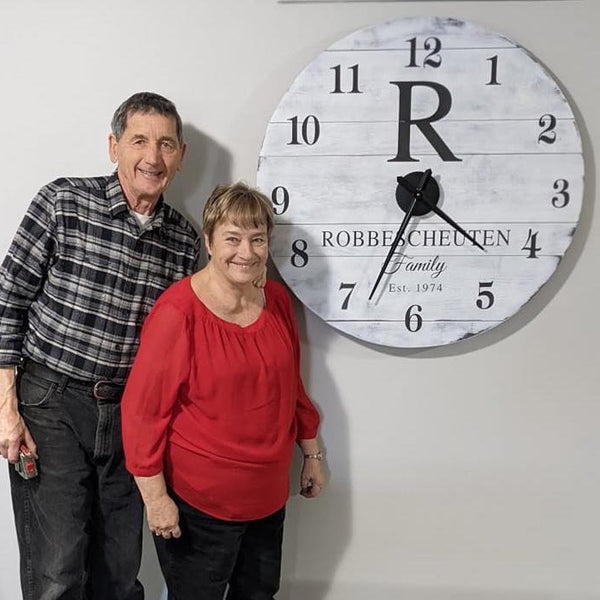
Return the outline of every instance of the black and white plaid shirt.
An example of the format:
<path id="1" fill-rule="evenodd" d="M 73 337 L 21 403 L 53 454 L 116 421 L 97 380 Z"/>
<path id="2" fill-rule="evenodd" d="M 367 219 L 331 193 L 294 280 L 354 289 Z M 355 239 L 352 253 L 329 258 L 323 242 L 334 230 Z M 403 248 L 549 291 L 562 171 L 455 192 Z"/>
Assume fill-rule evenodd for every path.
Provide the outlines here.
<path id="1" fill-rule="evenodd" d="M 34 198 L 18 230 L 0 269 L 0 366 L 16 365 L 26 356 L 55 370 L 75 378 L 87 380 L 109 379 L 119 383 L 125 381 L 137 350 L 141 324 L 161 292 L 172 283 L 192 272 L 196 264 L 198 234 L 182 215 L 160 200 L 151 221 L 143 230 L 134 216 L 130 212 L 115 172 L 112 176 L 93 178 L 63 178 L 46 185 Z"/>

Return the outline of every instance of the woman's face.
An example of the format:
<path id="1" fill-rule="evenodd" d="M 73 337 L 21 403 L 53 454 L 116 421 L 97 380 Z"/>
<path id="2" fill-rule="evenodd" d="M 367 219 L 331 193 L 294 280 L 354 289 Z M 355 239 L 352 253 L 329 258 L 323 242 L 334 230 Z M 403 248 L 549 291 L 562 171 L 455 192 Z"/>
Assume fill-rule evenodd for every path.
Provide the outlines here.
<path id="1" fill-rule="evenodd" d="M 268 256 L 268 238 L 266 225 L 255 228 L 244 228 L 227 221 L 215 226 L 211 242 L 205 234 L 205 243 L 211 258 L 211 263 L 218 273 L 234 284 L 241 285 L 251 283 L 263 275 Z"/>

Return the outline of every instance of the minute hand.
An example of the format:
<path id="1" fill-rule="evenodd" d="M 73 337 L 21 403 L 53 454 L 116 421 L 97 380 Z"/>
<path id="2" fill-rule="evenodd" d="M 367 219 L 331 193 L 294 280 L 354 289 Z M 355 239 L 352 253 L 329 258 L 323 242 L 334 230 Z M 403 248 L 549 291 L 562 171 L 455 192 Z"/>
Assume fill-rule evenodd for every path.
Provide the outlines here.
<path id="1" fill-rule="evenodd" d="M 410 206 L 406 212 L 403 220 L 392 243 L 384 262 L 379 272 L 368 299 L 371 300 L 385 272 L 392 257 L 413 214 L 416 205 L 419 199 L 422 199 L 422 191 L 427 181 L 431 174 L 431 170 L 429 169 L 423 173 L 417 188 L 410 189 L 413 196 Z"/>
<path id="2" fill-rule="evenodd" d="M 371 300 L 375 292 L 384 273 L 385 273 L 392 256 L 396 249 L 409 222 L 415 207 L 417 200 L 417 196 L 413 200 L 409 209 L 405 215 L 402 223 L 394 239 L 383 264 L 380 270 L 377 278 L 369 296 L 368 299 Z"/>

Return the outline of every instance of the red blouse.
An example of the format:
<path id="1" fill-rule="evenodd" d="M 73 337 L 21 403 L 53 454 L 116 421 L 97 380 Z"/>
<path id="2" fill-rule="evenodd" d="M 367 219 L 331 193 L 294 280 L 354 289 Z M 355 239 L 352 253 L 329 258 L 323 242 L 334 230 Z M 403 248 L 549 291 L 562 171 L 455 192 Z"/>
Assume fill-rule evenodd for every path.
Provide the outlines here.
<path id="1" fill-rule="evenodd" d="M 319 415 L 306 394 L 299 373 L 299 341 L 290 299 L 284 287 L 269 280 L 265 287 L 266 306 L 256 322 L 245 327 L 222 320 L 207 309 L 192 290 L 190 277 L 186 277 L 163 293 L 144 323 L 140 346 L 121 402 L 123 438 L 127 469 L 135 476 L 153 476 L 163 471 L 168 484 L 178 496 L 201 511 L 224 520 L 250 520 L 264 517 L 283 507 L 289 494 L 289 470 L 294 442 L 298 439 L 313 439 L 317 434 Z"/>

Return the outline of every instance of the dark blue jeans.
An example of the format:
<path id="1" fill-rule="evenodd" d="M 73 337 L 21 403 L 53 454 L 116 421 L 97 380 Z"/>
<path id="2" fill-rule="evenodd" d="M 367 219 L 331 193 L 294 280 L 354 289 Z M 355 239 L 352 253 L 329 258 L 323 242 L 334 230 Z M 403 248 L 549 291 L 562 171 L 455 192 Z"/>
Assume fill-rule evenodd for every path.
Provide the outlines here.
<path id="1" fill-rule="evenodd" d="M 137 578 L 141 557 L 142 503 L 132 477 L 126 472 L 121 444 L 119 403 L 103 404 L 94 398 L 90 384 L 70 379 L 35 363 L 28 362 L 18 378 L 19 409 L 37 445 L 39 458 L 39 476 L 24 481 L 9 464 L 13 506 L 20 552 L 21 584 L 24 600 L 143 600 L 143 589 Z"/>
<path id="2" fill-rule="evenodd" d="M 197 510 L 173 495 L 179 508 L 182 536 L 177 539 L 154 538 L 161 568 L 167 584 L 170 600 L 222 600 L 228 585 L 227 600 L 272 600 L 279 588 L 284 516 L 284 508 L 265 518 L 253 521 L 235 522 L 219 520 Z"/>

